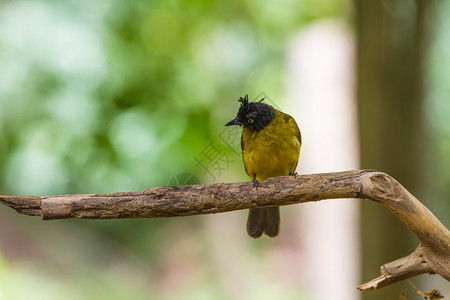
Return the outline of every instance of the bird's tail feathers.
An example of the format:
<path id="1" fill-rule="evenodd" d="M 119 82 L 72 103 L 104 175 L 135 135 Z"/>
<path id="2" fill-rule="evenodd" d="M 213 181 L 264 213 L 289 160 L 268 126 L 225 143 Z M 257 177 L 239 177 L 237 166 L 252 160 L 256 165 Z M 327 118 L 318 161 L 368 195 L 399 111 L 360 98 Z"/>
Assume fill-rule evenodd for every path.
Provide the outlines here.
<path id="1" fill-rule="evenodd" d="M 279 207 L 266 207 L 262 208 L 258 208 L 250 209 L 247 222 L 247 232 L 251 237 L 255 238 L 259 238 L 264 233 L 269 236 L 273 237 L 277 236 L 279 232 L 280 216 L 280 211 Z"/>

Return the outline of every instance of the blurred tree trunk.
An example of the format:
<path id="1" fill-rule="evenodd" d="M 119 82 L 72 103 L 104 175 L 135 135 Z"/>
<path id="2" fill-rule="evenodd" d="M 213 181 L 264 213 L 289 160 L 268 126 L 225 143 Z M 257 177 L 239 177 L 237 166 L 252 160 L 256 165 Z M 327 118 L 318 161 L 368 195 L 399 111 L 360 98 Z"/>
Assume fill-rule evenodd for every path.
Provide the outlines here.
<path id="1" fill-rule="evenodd" d="M 355 0 L 357 19 L 357 94 L 358 98 L 361 151 L 361 168 L 373 168 L 390 174 L 421 200 L 423 192 L 421 186 L 423 170 L 424 143 L 422 115 L 424 74 L 423 69 L 426 23 L 426 17 L 431 1 L 423 0 L 381 0 L 377 1 L 363 0 Z M 396 218 L 383 208 L 368 201 L 363 203 L 362 212 L 362 230 L 363 282 L 377 276 L 378 266 L 388 261 L 408 254 L 416 243 L 413 236 Z M 364 299 L 397 299 L 402 287 L 397 284 L 379 291 L 364 294 Z"/>

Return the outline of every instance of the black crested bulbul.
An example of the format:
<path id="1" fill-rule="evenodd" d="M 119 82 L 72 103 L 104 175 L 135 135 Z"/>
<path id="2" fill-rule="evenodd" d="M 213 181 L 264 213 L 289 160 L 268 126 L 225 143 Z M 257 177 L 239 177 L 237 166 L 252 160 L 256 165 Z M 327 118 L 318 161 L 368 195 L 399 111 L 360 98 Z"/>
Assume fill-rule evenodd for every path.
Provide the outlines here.
<path id="1" fill-rule="evenodd" d="M 241 148 L 245 170 L 256 188 L 260 182 L 270 177 L 296 175 L 295 170 L 299 159 L 301 144 L 301 133 L 295 121 L 291 116 L 280 111 L 267 104 L 263 103 L 264 98 L 257 102 L 248 102 L 248 94 L 243 98 L 238 99 L 241 104 L 236 118 L 227 123 L 225 126 L 237 125 L 243 127 L 241 138 Z M 264 233 L 271 237 L 277 236 L 279 232 L 280 220 L 280 211 L 279 207 L 264 207 L 250 209 L 247 222 L 247 233 L 254 238 L 258 238 Z"/>

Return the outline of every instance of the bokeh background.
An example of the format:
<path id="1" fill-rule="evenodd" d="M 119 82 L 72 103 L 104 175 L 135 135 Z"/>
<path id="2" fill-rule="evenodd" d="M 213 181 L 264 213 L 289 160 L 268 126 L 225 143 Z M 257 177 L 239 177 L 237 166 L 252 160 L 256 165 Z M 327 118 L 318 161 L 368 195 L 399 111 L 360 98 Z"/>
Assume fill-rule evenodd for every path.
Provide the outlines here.
<path id="1" fill-rule="evenodd" d="M 450 79 L 450 1 L 441 0 L 362 0 L 204 1 L 181 1 L 20 0 L 0 2 L 0 194 L 43 195 L 129 191 L 164 185 L 240 181 L 247 180 L 239 154 L 239 132 L 224 131 L 223 125 L 236 115 L 238 98 L 248 93 L 251 100 L 263 97 L 282 110 L 292 112 L 302 130 L 305 152 L 300 161 L 299 173 L 365 168 L 378 169 L 392 175 L 428 206 L 445 225 L 450 227 Z M 428 275 L 372 293 L 357 293 L 354 286 L 377 276 L 379 265 L 411 253 L 418 242 L 385 208 L 358 200 L 343 201 L 348 230 L 336 234 L 333 230 L 307 231 L 333 223 L 333 214 L 322 214 L 320 208 L 284 207 L 280 238 L 253 240 L 245 235 L 246 212 L 169 219 L 44 221 L 18 214 L 6 207 L 0 207 L 0 299 L 360 299 L 394 299 L 407 288 L 408 299 L 421 299 L 413 291 L 413 285 L 423 290 L 439 289 L 450 297 L 449 284 L 437 277 Z M 313 252 L 324 254 L 342 251 L 346 268 L 330 266 L 326 259 L 313 265 L 308 257 Z M 350 249 L 340 250 L 333 246 L 333 237 L 345 242 Z"/>

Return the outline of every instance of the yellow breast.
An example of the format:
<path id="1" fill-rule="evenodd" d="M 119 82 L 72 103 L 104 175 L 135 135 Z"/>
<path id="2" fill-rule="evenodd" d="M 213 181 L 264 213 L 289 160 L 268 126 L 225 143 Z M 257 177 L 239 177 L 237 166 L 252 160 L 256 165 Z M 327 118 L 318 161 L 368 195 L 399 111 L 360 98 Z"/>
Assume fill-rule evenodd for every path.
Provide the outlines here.
<path id="1" fill-rule="evenodd" d="M 301 143 L 301 134 L 295 121 L 292 117 L 277 110 L 273 109 L 275 114 L 273 120 L 265 127 L 259 131 L 253 132 L 245 128 L 243 128 L 241 142 L 244 165 L 246 171 L 250 178 L 255 178 L 260 182 L 270 177 L 285 176 L 295 171 L 300 153 Z"/>

